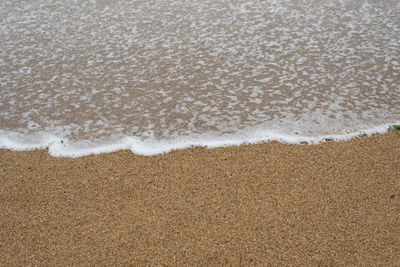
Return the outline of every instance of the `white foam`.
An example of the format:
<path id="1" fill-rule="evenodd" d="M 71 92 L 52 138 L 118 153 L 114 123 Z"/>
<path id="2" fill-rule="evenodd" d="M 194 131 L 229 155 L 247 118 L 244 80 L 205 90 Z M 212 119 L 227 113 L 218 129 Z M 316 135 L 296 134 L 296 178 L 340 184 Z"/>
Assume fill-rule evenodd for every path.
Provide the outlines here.
<path id="1" fill-rule="evenodd" d="M 19 1 L 0 1 L 0 32 L 3 44 L 0 48 L 0 116 L 1 146 L 18 149 L 48 148 L 51 155 L 75 157 L 130 148 L 134 153 L 150 155 L 197 145 L 210 147 L 259 142 L 275 139 L 293 144 L 301 141 L 316 142 L 326 133 L 336 133 L 340 130 L 366 128 L 399 120 L 400 88 L 399 82 L 400 58 L 400 5 L 382 1 L 361 5 L 360 1 L 318 1 L 312 5 L 307 1 L 285 0 L 255 1 L 248 0 L 228 1 L 181 1 L 110 1 L 64 1 L 37 0 L 34 5 Z M 139 133 L 132 136 L 126 136 L 133 128 Z M 220 135 L 208 129 L 230 134 Z"/>
<path id="2" fill-rule="evenodd" d="M 362 130 L 341 134 L 334 134 L 314 136 L 299 135 L 294 133 L 287 133 L 277 130 L 272 131 L 259 128 L 248 129 L 240 131 L 234 134 L 229 134 L 219 135 L 214 132 L 189 136 L 183 136 L 168 140 L 160 140 L 150 139 L 142 140 L 138 137 L 132 136 L 127 136 L 111 141 L 98 142 L 89 140 L 84 140 L 73 143 L 67 139 L 43 132 L 32 135 L 25 135 L 20 133 L 0 130 L 0 148 L 16 151 L 21 151 L 41 149 L 48 149 L 49 154 L 55 157 L 68 157 L 73 158 L 114 152 L 122 150 L 131 150 L 134 154 L 146 156 L 152 156 L 169 152 L 175 150 L 197 147 L 213 148 L 235 146 L 275 141 L 288 144 L 301 144 L 306 143 L 310 145 L 320 144 L 329 140 L 334 141 L 344 141 L 364 135 L 380 134 L 384 133 L 390 129 L 392 124 L 386 124 Z"/>
<path id="3" fill-rule="evenodd" d="M 40 149 L 44 149 L 48 148 L 51 144 L 60 140 L 60 139 L 53 135 L 46 133 L 41 133 L 30 135 L 25 135 L 17 132 L 0 130 L 0 148 L 4 149 L 8 149 L 16 151 L 20 151 Z"/>

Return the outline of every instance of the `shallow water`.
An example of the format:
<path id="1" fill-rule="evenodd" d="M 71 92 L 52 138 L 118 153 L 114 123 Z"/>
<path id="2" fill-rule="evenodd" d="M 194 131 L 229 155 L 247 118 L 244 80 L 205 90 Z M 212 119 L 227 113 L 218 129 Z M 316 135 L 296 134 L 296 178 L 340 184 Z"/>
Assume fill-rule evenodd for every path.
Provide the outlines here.
<path id="1" fill-rule="evenodd" d="M 36 1 L 0 1 L 0 146 L 10 148 L 28 148 L 54 145 L 58 155 L 68 155 L 67 150 L 82 149 L 88 153 L 128 147 L 139 154 L 148 150 L 161 152 L 171 149 L 204 144 L 222 145 L 265 140 L 276 138 L 283 141 L 318 140 L 321 136 L 340 135 L 384 127 L 400 120 L 400 3 L 396 1 L 248 1 L 201 0 L 197 1 L 165 0 L 143 1 L 56 1 L 40 0 Z"/>

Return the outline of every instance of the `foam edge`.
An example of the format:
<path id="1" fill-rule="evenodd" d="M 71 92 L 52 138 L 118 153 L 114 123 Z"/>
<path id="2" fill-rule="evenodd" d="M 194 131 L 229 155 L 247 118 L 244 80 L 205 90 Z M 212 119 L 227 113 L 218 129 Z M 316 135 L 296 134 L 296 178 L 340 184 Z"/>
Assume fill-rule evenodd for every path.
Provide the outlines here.
<path id="1" fill-rule="evenodd" d="M 96 144 L 90 141 L 86 140 L 76 143 L 70 142 L 67 138 L 63 138 L 47 133 L 38 133 L 34 135 L 25 135 L 20 133 L 0 130 L 0 148 L 15 151 L 25 151 L 43 149 L 47 149 L 50 155 L 56 157 L 64 157 L 73 158 L 114 152 L 122 150 L 130 150 L 135 154 L 145 156 L 151 156 L 168 153 L 175 150 L 179 150 L 194 147 L 202 147 L 210 149 L 215 148 L 245 145 L 276 141 L 281 143 L 292 144 L 305 144 L 314 145 L 329 141 L 344 141 L 365 135 L 370 136 L 374 134 L 382 134 L 392 129 L 391 125 L 387 124 L 368 129 L 342 134 L 338 134 L 315 136 L 304 136 L 276 131 L 257 129 L 242 131 L 238 133 L 220 136 L 207 134 L 190 136 L 182 136 L 169 140 L 155 141 L 157 140 L 140 140 L 140 138 L 135 136 L 128 136 L 112 141 L 114 142 Z"/>

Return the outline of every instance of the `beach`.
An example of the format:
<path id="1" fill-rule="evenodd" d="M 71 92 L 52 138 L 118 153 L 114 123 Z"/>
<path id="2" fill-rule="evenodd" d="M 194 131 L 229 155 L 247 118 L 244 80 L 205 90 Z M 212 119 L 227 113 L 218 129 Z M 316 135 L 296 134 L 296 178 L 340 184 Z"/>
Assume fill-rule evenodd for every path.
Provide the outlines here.
<path id="1" fill-rule="evenodd" d="M 328 142 L 318 145 L 291 145 L 275 142 L 211 149 L 197 147 L 149 157 L 139 156 L 127 151 L 76 158 L 58 158 L 50 156 L 46 150 L 15 152 L 0 149 L 0 265 L 121 265 L 129 263 L 135 265 L 310 265 L 339 266 L 348 265 L 379 265 L 394 266 L 400 264 L 400 131 L 393 130 L 383 134 L 357 138 L 343 142 Z"/>
<path id="2" fill-rule="evenodd" d="M 153 1 L 80 0 L 64 1 L 37 0 L 33 1 L 0 1 L 0 155 L 0 266 L 117 265 L 160 266 L 281 265 L 320 266 L 400 266 L 400 132 L 391 128 L 400 123 L 400 4 L 395 1 L 299 1 L 293 0 L 255 1 L 251 0 Z"/>

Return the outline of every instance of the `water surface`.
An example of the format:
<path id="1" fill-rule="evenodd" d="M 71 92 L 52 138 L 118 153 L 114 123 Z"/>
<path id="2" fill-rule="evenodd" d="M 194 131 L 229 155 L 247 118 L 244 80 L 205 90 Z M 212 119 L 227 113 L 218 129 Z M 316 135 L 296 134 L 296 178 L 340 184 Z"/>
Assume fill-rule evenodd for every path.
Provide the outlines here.
<path id="1" fill-rule="evenodd" d="M 247 0 L 235 1 L 209 0 L 189 1 L 176 0 L 130 1 L 51 1 L 47 0 L 27 1 L 4 1 L 0 1 L 0 134 L 2 147 L 29 144 L 46 145 L 63 140 L 62 150 L 69 147 L 93 148 L 100 145 L 124 144 L 130 147 L 152 146 L 161 151 L 166 141 L 172 149 L 184 140 L 185 146 L 210 142 L 224 144 L 273 138 L 316 138 L 320 136 L 356 132 L 400 121 L 400 3 L 396 1 L 293 1 L 253 1 Z"/>

